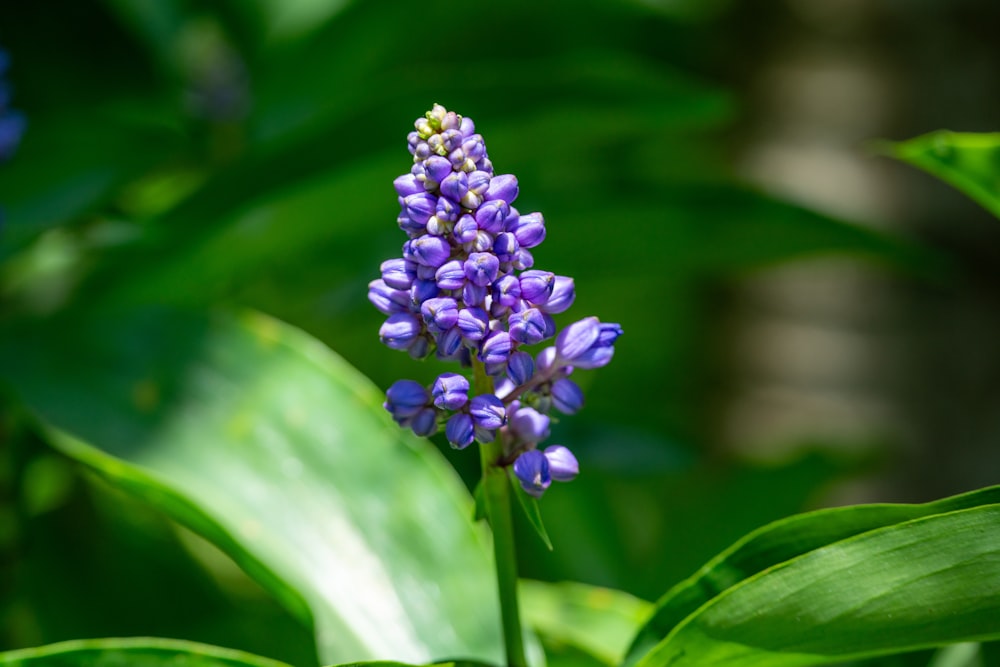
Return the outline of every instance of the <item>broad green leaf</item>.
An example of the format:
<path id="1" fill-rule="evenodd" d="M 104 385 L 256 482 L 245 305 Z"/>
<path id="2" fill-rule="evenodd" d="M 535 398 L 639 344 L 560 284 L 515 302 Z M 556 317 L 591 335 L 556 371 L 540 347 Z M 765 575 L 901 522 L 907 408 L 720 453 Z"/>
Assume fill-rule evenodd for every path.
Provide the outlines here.
<path id="1" fill-rule="evenodd" d="M 484 531 L 470 523 L 472 501 L 451 469 L 428 443 L 404 435 L 381 409 L 382 393 L 325 347 L 297 330 L 257 314 L 207 317 L 159 309 L 120 313 L 102 312 L 7 333 L 0 338 L 0 366 L 15 391 L 50 429 L 55 446 L 211 540 L 301 617 L 314 620 L 320 657 L 327 662 L 390 658 L 419 662 L 459 656 L 492 661 L 500 655 L 496 597 Z"/>
<path id="2" fill-rule="evenodd" d="M 508 478 L 514 494 L 529 523 L 535 531 L 538 536 L 549 550 L 553 550 L 553 546 L 544 525 L 541 515 L 538 500 L 526 493 L 514 475 L 512 467 L 508 469 Z"/>
<path id="3" fill-rule="evenodd" d="M 544 643 L 566 645 L 579 649 L 607 665 L 619 665 L 639 624 L 649 615 L 652 605 L 621 591 L 572 582 L 554 584 L 523 579 L 520 583 L 520 595 L 522 614 L 526 624 L 537 632 Z"/>
<path id="4" fill-rule="evenodd" d="M 884 142 L 877 145 L 877 150 L 922 169 L 952 185 L 979 203 L 996 217 L 1000 218 L 1000 132 L 988 133 L 961 133 L 941 130 L 899 143 Z"/>
<path id="5" fill-rule="evenodd" d="M 634 641 L 626 662 L 632 665 L 700 607 L 732 587 L 768 569 L 814 550 L 872 530 L 938 514 L 1000 502 L 1000 485 L 924 504 L 876 504 L 832 508 L 798 515 L 777 521 L 754 531 L 714 558 L 692 576 L 676 585 L 657 602 L 655 611 Z"/>
<path id="6" fill-rule="evenodd" d="M 285 663 L 276 661 L 239 651 L 187 641 L 153 638 L 116 638 L 112 639 L 94 639 L 69 641 L 39 647 L 0 653 L 0 665 L 7 667 L 290 667 Z"/>
<path id="7" fill-rule="evenodd" d="M 685 620 L 637 664 L 643 667 L 713 665 L 724 667 L 799 667 L 826 664 L 965 641 L 990 640 L 1000 636 L 1000 504 L 991 504 L 924 517 L 876 529 L 833 543 L 767 569 L 721 593 Z"/>

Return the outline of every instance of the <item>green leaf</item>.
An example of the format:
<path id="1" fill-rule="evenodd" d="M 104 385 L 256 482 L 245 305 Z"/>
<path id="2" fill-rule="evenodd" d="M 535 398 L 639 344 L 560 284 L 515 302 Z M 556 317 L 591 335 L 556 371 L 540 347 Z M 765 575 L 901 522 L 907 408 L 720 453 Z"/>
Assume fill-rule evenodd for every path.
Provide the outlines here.
<path id="1" fill-rule="evenodd" d="M 801 667 L 907 651 L 961 641 L 985 640 L 1000 637 L 1000 520 L 1000 504 L 991 504 L 924 517 L 884 527 L 811 551 L 762 572 L 726 590 L 683 621 L 660 644 L 637 664 L 643 666 L 723 665 L 730 667 Z"/>
<path id="2" fill-rule="evenodd" d="M 774 522 L 749 534 L 715 557 L 692 576 L 676 585 L 657 602 L 656 610 L 633 642 L 626 663 L 633 664 L 700 607 L 732 587 L 768 569 L 812 551 L 872 530 L 938 514 L 1000 502 L 1000 485 L 924 504 L 877 504 L 840 507 L 801 514 Z"/>
<path id="3" fill-rule="evenodd" d="M 210 539 L 303 619 L 314 619 L 320 656 L 326 662 L 393 657 L 416 662 L 458 656 L 494 661 L 501 655 L 492 568 L 483 530 L 469 522 L 473 502 L 450 467 L 430 444 L 405 435 L 380 407 L 384 395 L 355 370 L 312 338 L 277 321 L 255 314 L 211 317 L 148 309 L 123 313 L 97 312 L 83 319 L 68 318 L 0 335 L 0 364 L 13 388 L 50 428 L 56 447 Z"/>
<path id="4" fill-rule="evenodd" d="M 508 478 L 521 507 L 529 523 L 546 546 L 550 552 L 554 549 L 544 525 L 539 507 L 538 500 L 526 493 L 514 475 L 512 467 L 508 467 Z"/>
<path id="5" fill-rule="evenodd" d="M 640 624 L 648 615 L 652 608 L 651 604 L 620 591 L 573 582 L 565 582 L 556 584 L 522 579 L 520 583 L 520 594 L 522 615 L 527 625 L 537 631 L 543 642 L 551 646 L 555 644 L 579 649 L 607 665 L 619 665 L 630 642 Z"/>
<path id="6" fill-rule="evenodd" d="M 157 638 L 124 638 L 120 639 L 94 639 L 69 641 L 33 648 L 0 653 L 0 665 L 7 667 L 288 667 L 287 664 L 239 651 L 192 642 Z"/>
<path id="7" fill-rule="evenodd" d="M 996 217 L 1000 218 L 1000 133 L 960 133 L 942 130 L 899 143 L 885 142 L 876 145 L 876 150 L 922 169 L 955 187 L 979 203 Z"/>

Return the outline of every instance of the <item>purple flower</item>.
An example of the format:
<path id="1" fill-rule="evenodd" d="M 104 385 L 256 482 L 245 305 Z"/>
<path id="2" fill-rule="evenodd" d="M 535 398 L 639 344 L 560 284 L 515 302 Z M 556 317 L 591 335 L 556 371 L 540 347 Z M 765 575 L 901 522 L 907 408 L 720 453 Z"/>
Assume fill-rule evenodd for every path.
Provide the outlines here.
<path id="1" fill-rule="evenodd" d="M 534 305 L 544 305 L 553 292 L 555 280 L 555 275 L 550 272 L 535 270 L 530 270 L 522 272 L 520 279 L 522 298 Z"/>
<path id="2" fill-rule="evenodd" d="M 494 240 L 493 247 L 493 251 L 501 262 L 509 262 L 513 260 L 519 248 L 515 235 L 508 232 L 504 232 L 497 235 Z"/>
<path id="3" fill-rule="evenodd" d="M 447 240 L 439 236 L 425 235 L 406 242 L 403 248 L 404 259 L 426 266 L 438 268 L 450 258 L 451 247 Z"/>
<path id="4" fill-rule="evenodd" d="M 424 174 L 436 183 L 441 183 L 446 177 L 452 173 L 452 166 L 450 162 L 447 158 L 437 155 L 432 155 L 423 161 Z"/>
<path id="5" fill-rule="evenodd" d="M 496 280 L 492 285 L 492 296 L 494 303 L 508 308 L 514 306 L 520 301 L 521 293 L 519 280 L 511 274 L 505 274 Z"/>
<path id="6" fill-rule="evenodd" d="M 542 214 L 537 212 L 521 216 L 519 216 L 515 225 L 508 224 L 507 231 L 512 232 L 515 236 L 520 246 L 526 248 L 532 248 L 538 246 L 544 239 L 546 235 L 546 231 Z"/>
<path id="7" fill-rule="evenodd" d="M 456 202 L 461 201 L 469 190 L 469 178 L 465 172 L 451 172 L 441 183 L 440 187 L 442 195 Z"/>
<path id="8" fill-rule="evenodd" d="M 463 449 L 473 442 L 475 437 L 475 429 L 473 419 L 469 414 L 463 413 L 457 413 L 450 418 L 446 423 L 445 434 L 448 441 L 457 449 Z"/>
<path id="9" fill-rule="evenodd" d="M 575 286 L 572 278 L 561 276 L 556 276 L 552 293 L 546 302 L 539 307 L 544 312 L 552 314 L 557 314 L 566 311 L 572 304 L 575 299 Z"/>
<path id="10" fill-rule="evenodd" d="M 470 387 L 468 379 L 461 375 L 454 373 L 444 373 L 438 377 L 432 387 L 431 393 L 435 405 L 441 409 L 452 410 L 457 410 L 463 407 L 468 401 L 468 394 Z"/>
<path id="11" fill-rule="evenodd" d="M 464 265 L 465 272 L 467 277 L 473 284 L 481 286 L 486 286 L 493 282 L 497 277 L 499 269 L 499 261 L 497 257 L 491 253 L 481 252 L 475 252 L 470 254 Z"/>
<path id="12" fill-rule="evenodd" d="M 437 284 L 434 280 L 418 279 L 414 281 L 409 294 L 411 302 L 418 305 L 429 299 L 437 297 L 440 291 Z"/>
<path id="13" fill-rule="evenodd" d="M 477 342 L 483 339 L 486 335 L 489 325 L 489 319 L 486 313 L 483 309 L 476 307 L 463 309 L 458 312 L 457 327 L 461 333 L 462 337 L 473 342 Z"/>
<path id="14" fill-rule="evenodd" d="M 509 420 L 509 428 L 521 442 L 538 443 L 549 437 L 550 418 L 531 407 L 521 407 L 514 412 Z"/>
<path id="15" fill-rule="evenodd" d="M 409 290 L 416 275 L 416 265 L 401 258 L 385 260 L 380 267 L 382 278 L 386 285 L 397 290 Z"/>
<path id="16" fill-rule="evenodd" d="M 589 317 L 567 326 L 556 339 L 556 346 L 558 362 L 584 369 L 596 368 L 606 365 L 612 358 L 614 351 L 613 344 L 623 331 L 619 324 L 603 324 L 595 317 Z"/>
<path id="17" fill-rule="evenodd" d="M 510 207 L 507 202 L 500 200 L 495 201 L 489 201 L 480 206 L 476 211 L 474 218 L 479 228 L 492 234 L 497 234 L 504 230 L 504 223 L 510 212 Z"/>
<path id="18" fill-rule="evenodd" d="M 576 383 L 567 378 L 559 378 L 552 383 L 551 390 L 551 398 L 554 407 L 561 412 L 568 415 L 574 414 L 583 407 L 584 401 L 584 396 L 582 391 Z"/>
<path id="19" fill-rule="evenodd" d="M 397 313 L 390 316 L 383 324 L 379 332 L 381 342 L 392 349 L 404 350 L 410 347 L 421 333 L 421 323 L 415 315 L 408 313 Z"/>
<path id="20" fill-rule="evenodd" d="M 437 414 L 433 408 L 424 408 L 415 414 L 410 422 L 410 427 L 417 436 L 428 437 L 434 434 L 437 430 Z"/>
<path id="21" fill-rule="evenodd" d="M 380 278 L 369 283 L 368 299 L 381 313 L 388 315 L 408 311 L 410 304 L 410 297 L 409 292 L 396 289 L 389 286 Z"/>
<path id="22" fill-rule="evenodd" d="M 435 212 L 437 202 L 435 197 L 428 193 L 424 192 L 405 196 L 403 206 L 405 214 L 415 223 L 424 225 L 427 221 Z"/>
<path id="23" fill-rule="evenodd" d="M 571 481 L 578 475 L 579 469 L 577 460 L 570 450 L 561 445 L 553 445 L 548 447 L 544 451 L 544 457 L 548 460 L 550 474 L 552 479 L 562 482 Z"/>
<path id="24" fill-rule="evenodd" d="M 453 230 L 453 234 L 458 242 L 463 244 L 472 242 L 476 239 L 479 228 L 473 216 L 466 214 L 459 218 Z"/>
<path id="25" fill-rule="evenodd" d="M 487 201 L 500 200 L 510 204 L 514 202 L 517 197 L 519 192 L 517 180 L 515 176 L 508 174 L 503 174 L 492 178 L 483 198 Z"/>
<path id="26" fill-rule="evenodd" d="M 460 289 L 465 285 L 466 277 L 462 261 L 455 259 L 447 262 L 437 269 L 435 275 L 435 279 L 438 287 L 443 290 L 455 290 Z"/>
<path id="27" fill-rule="evenodd" d="M 460 359 L 459 355 L 467 351 L 462 345 L 463 339 L 461 330 L 457 327 L 453 327 L 439 334 L 437 338 L 437 356 L 443 360 Z"/>
<path id="28" fill-rule="evenodd" d="M 492 394 L 484 394 L 472 398 L 469 405 L 469 413 L 476 427 L 489 430 L 499 429 L 506 421 L 506 411 L 503 402 L 496 396 Z"/>
<path id="29" fill-rule="evenodd" d="M 523 351 L 517 351 L 512 353 L 507 365 L 507 374 L 511 381 L 516 385 L 522 385 L 528 382 L 534 374 L 535 365 L 531 355 Z"/>
<path id="30" fill-rule="evenodd" d="M 545 455 L 537 450 L 530 450 L 521 454 L 513 464 L 513 470 L 523 489 L 529 494 L 539 498 L 550 485 L 552 481 L 549 462 Z"/>
<path id="31" fill-rule="evenodd" d="M 480 347 L 479 359 L 487 365 L 505 364 L 509 358 L 512 351 L 512 340 L 510 334 L 504 331 L 497 330 L 490 333 L 484 338 Z"/>
<path id="32" fill-rule="evenodd" d="M 512 313 L 509 318 L 509 331 L 511 339 L 518 343 L 530 345 L 540 342 L 546 338 L 546 320 L 542 313 L 533 307 L 519 312 Z"/>
<path id="33" fill-rule="evenodd" d="M 425 192 L 423 184 L 412 174 L 405 174 L 394 180 L 394 186 L 396 191 L 400 197 L 404 198 L 410 195 L 421 194 Z"/>
<path id="34" fill-rule="evenodd" d="M 429 331 L 436 333 L 443 333 L 456 325 L 458 320 L 458 307 L 456 301 L 449 297 L 439 297 L 426 300 L 421 305 L 421 313 Z"/>
<path id="35" fill-rule="evenodd" d="M 411 380 L 399 380 L 389 387 L 386 393 L 386 400 L 382 405 L 397 420 L 408 418 L 414 416 L 430 402 L 430 395 L 424 387 L 415 381 Z"/>

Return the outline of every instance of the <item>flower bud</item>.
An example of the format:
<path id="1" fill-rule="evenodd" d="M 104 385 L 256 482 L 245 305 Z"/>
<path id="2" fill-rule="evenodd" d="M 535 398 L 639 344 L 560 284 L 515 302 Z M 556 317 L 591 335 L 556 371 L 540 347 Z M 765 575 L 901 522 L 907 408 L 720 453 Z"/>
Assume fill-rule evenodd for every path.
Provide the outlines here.
<path id="1" fill-rule="evenodd" d="M 521 273 L 520 280 L 522 298 L 534 305 L 541 305 L 545 303 L 553 292 L 555 277 L 553 273 L 544 271 L 532 270 Z"/>
<path id="2" fill-rule="evenodd" d="M 381 312 L 386 315 L 409 311 L 410 299 L 408 292 L 396 289 L 389 286 L 380 278 L 369 283 L 368 298 L 371 303 Z"/>
<path id="3" fill-rule="evenodd" d="M 460 289 L 466 284 L 466 277 L 462 260 L 452 260 L 447 262 L 437 269 L 434 277 L 439 289 L 444 290 L 455 290 Z"/>
<path id="4" fill-rule="evenodd" d="M 537 450 L 529 450 L 521 454 L 513 464 L 513 471 L 525 492 L 535 497 L 540 497 L 552 482 L 549 463 L 545 455 Z"/>
<path id="5" fill-rule="evenodd" d="M 575 299 L 575 287 L 573 279 L 565 276 L 556 276 L 555 279 L 552 293 L 546 303 L 539 307 L 544 312 L 552 314 L 556 314 L 564 312 L 571 306 Z"/>
<path id="6" fill-rule="evenodd" d="M 501 262 L 509 262 L 513 260 L 519 248 L 517 241 L 514 235 L 508 232 L 504 232 L 497 235 L 494 240 L 493 251 Z"/>
<path id="7" fill-rule="evenodd" d="M 459 413 L 452 416 L 446 423 L 445 432 L 446 438 L 453 447 L 459 449 L 463 449 L 473 442 L 475 436 L 474 423 L 472 418 L 469 414 Z"/>
<path id="8" fill-rule="evenodd" d="M 509 318 L 509 331 L 511 339 L 518 343 L 529 345 L 542 341 L 546 336 L 546 322 L 542 313 L 538 309 L 531 308 L 518 312 L 512 313 Z"/>
<path id="9" fill-rule="evenodd" d="M 416 276 L 416 265 L 401 258 L 385 260 L 380 267 L 382 279 L 387 286 L 394 289 L 408 291 L 412 285 L 412 282 Z"/>
<path id="10" fill-rule="evenodd" d="M 450 258 L 451 246 L 445 239 L 439 236 L 425 235 L 406 242 L 403 247 L 403 255 L 404 259 L 426 266 L 439 267 Z"/>
<path id="11" fill-rule="evenodd" d="M 466 214 L 459 218 L 453 230 L 454 237 L 460 244 L 470 243 L 474 241 L 479 230 L 478 226 L 473 216 Z"/>
<path id="12" fill-rule="evenodd" d="M 522 351 L 516 351 L 512 353 L 507 365 L 507 373 L 511 381 L 517 386 L 524 385 L 530 380 L 534 373 L 535 366 L 532 357 L 529 353 Z"/>
<path id="13" fill-rule="evenodd" d="M 458 307 L 456 301 L 449 297 L 439 297 L 426 300 L 421 305 L 421 313 L 429 331 L 436 333 L 443 333 L 456 325 L 458 320 Z"/>
<path id="14" fill-rule="evenodd" d="M 509 428 L 517 437 L 520 442 L 529 443 L 538 443 L 549 437 L 550 418 L 531 407 L 521 407 L 514 412 L 509 420 Z"/>
<path id="15" fill-rule="evenodd" d="M 504 223 L 509 213 L 510 209 L 509 205 L 503 200 L 489 201 L 481 205 L 475 212 L 475 219 L 479 228 L 493 234 L 498 234 L 504 230 Z"/>
<path id="16" fill-rule="evenodd" d="M 435 410 L 431 408 L 424 408 L 414 415 L 410 422 L 410 427 L 416 435 L 423 437 L 428 437 L 434 434 L 437 430 L 437 414 Z"/>
<path id="17" fill-rule="evenodd" d="M 489 318 L 486 312 L 482 308 L 476 307 L 461 309 L 458 314 L 457 326 L 464 338 L 469 341 L 477 342 L 481 340 L 485 337 L 489 327 Z"/>
<path id="18" fill-rule="evenodd" d="M 484 197 L 486 201 L 501 200 L 509 204 L 513 203 L 519 194 L 518 185 L 516 177 L 510 174 L 502 174 L 492 178 L 486 191 Z"/>
<path id="19" fill-rule="evenodd" d="M 492 289 L 491 294 L 495 305 L 498 304 L 504 307 L 512 307 L 520 301 L 520 282 L 513 274 L 506 274 L 497 279 L 492 285 Z"/>
<path id="20" fill-rule="evenodd" d="M 381 342 L 392 349 L 405 350 L 415 341 L 421 332 L 421 324 L 417 317 L 410 313 L 397 313 L 390 316 L 382 325 L 379 332 Z"/>
<path id="21" fill-rule="evenodd" d="M 415 381 L 411 380 L 399 380 L 389 387 L 386 393 L 386 400 L 382 406 L 397 420 L 411 417 L 416 414 L 430 402 L 430 395 L 424 387 Z"/>
<path id="22" fill-rule="evenodd" d="M 470 386 L 468 379 L 461 375 L 454 373 L 444 373 L 438 377 L 432 387 L 431 392 L 434 404 L 439 408 L 449 410 L 457 410 L 463 407 L 468 401 L 468 393 Z"/>
<path id="23" fill-rule="evenodd" d="M 577 384 L 568 378 L 559 378 L 552 383 L 551 390 L 551 398 L 554 407 L 561 412 L 568 415 L 574 414 L 583 407 L 584 401 L 584 394 Z"/>
<path id="24" fill-rule="evenodd" d="M 424 171 L 426 175 L 434 181 L 440 183 L 448 176 L 452 173 L 452 165 L 448 159 L 437 155 L 432 155 L 423 162 Z"/>
<path id="25" fill-rule="evenodd" d="M 493 394 L 482 394 L 471 399 L 469 406 L 469 413 L 475 425 L 481 429 L 492 430 L 499 429 L 506 421 L 506 412 L 502 401 Z"/>
<path id="26" fill-rule="evenodd" d="M 450 172 L 446 178 L 440 184 L 440 191 L 442 195 L 456 202 L 461 201 L 469 190 L 469 176 L 464 172 Z"/>
<path id="27" fill-rule="evenodd" d="M 544 456 L 548 463 L 550 475 L 553 480 L 564 482 L 571 481 L 578 475 L 579 467 L 577 460 L 570 450 L 561 445 L 553 445 L 544 449 Z"/>
<path id="28" fill-rule="evenodd" d="M 509 358 L 512 351 L 512 340 L 509 334 L 504 331 L 493 331 L 484 338 L 481 344 L 479 355 L 479 360 L 488 365 L 494 365 L 501 364 L 505 365 Z"/>
<path id="29" fill-rule="evenodd" d="M 395 179 L 393 183 L 395 189 L 398 195 L 404 198 L 411 195 L 424 193 L 424 187 L 413 174 L 404 174 Z"/>
<path id="30" fill-rule="evenodd" d="M 425 225 L 427 221 L 435 212 L 437 201 L 435 197 L 428 193 L 419 193 L 406 196 L 404 199 L 404 210 L 407 216 L 416 223 Z"/>
<path id="31" fill-rule="evenodd" d="M 493 282 L 497 277 L 499 269 L 499 261 L 497 257 L 491 253 L 481 252 L 475 252 L 470 254 L 464 265 L 466 275 L 471 283 L 481 286 L 486 286 Z"/>

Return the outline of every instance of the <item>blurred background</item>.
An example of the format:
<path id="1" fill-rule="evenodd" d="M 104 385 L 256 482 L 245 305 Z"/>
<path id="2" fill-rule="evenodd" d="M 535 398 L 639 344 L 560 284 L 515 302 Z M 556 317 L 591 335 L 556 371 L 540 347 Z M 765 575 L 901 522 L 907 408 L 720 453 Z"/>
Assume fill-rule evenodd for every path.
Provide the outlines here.
<path id="1" fill-rule="evenodd" d="M 876 139 L 905 139 L 936 129 L 995 132 L 1000 114 L 1000 5 L 983 0 L 634 0 L 479 3 L 319 0 L 84 0 L 0 5 L 0 45 L 8 54 L 11 103 L 29 123 L 17 152 L 0 170 L 0 324 L 160 304 L 200 310 L 251 307 L 281 318 L 320 339 L 384 388 L 402 376 L 429 382 L 442 369 L 382 347 L 376 338 L 381 316 L 366 300 L 366 285 L 403 242 L 391 180 L 411 166 L 404 137 L 435 101 L 475 120 L 498 172 L 518 175 L 520 210 L 544 213 L 549 237 L 535 253 L 536 267 L 575 277 L 578 299 L 559 324 L 593 314 L 624 327 L 612 365 L 580 375 L 589 405 L 555 427 L 552 441 L 571 446 L 582 464 L 579 480 L 550 490 L 541 505 L 556 551 L 548 553 L 524 524 L 519 537 L 524 576 L 613 586 L 652 601 L 746 531 L 794 512 L 850 502 L 919 502 L 995 483 L 1000 457 L 1000 225 L 963 195 L 874 151 Z M 303 665 L 310 661 L 310 633 L 200 538 L 86 475 L 51 450 L 5 388 L 0 416 L 0 650 L 84 636 L 155 634 L 230 645 Z M 471 486 L 479 471 L 475 455 L 452 450 L 436 442 Z"/>

